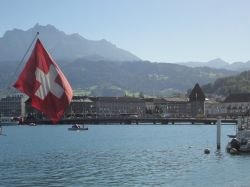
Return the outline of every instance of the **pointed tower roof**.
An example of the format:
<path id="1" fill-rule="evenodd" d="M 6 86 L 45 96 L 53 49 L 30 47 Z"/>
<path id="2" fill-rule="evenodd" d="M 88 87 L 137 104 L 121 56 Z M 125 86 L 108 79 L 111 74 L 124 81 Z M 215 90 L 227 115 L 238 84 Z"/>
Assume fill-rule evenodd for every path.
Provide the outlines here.
<path id="1" fill-rule="evenodd" d="M 196 84 L 192 90 L 190 96 L 189 95 L 189 99 L 192 103 L 192 101 L 205 101 L 205 97 L 204 93 L 200 87 L 198 83 L 196 83 Z"/>

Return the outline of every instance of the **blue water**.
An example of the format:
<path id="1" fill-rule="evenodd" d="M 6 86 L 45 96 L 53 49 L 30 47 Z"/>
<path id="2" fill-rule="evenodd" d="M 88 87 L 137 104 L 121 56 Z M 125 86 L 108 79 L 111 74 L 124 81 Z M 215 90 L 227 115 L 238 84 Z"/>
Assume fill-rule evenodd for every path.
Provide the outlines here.
<path id="1" fill-rule="evenodd" d="M 191 186 L 217 186 L 222 187 L 237 186 L 249 186 L 250 160 L 250 155 L 230 155 L 224 150 L 229 138 L 225 135 L 234 133 L 236 128 L 232 125 L 222 125 L 221 151 L 216 151 L 216 126 L 210 125 L 94 125 L 88 126 L 90 130 L 77 132 L 67 130 L 68 126 L 40 126 L 32 127 L 28 126 L 22 126 L 4 127 L 4 133 L 7 136 L 0 136 L 0 186 L 21 186 L 25 187 L 32 186 L 101 186 L 99 187 L 108 186 L 172 186 L 176 187 Z M 209 148 L 212 152 L 208 155 L 204 154 L 204 148 Z"/>

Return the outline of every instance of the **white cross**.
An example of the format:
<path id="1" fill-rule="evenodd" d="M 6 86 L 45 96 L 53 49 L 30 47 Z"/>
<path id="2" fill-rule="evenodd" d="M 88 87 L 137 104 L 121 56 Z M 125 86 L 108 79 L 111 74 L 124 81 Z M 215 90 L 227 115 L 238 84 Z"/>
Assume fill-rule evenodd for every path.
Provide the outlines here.
<path id="1" fill-rule="evenodd" d="M 41 83 L 40 87 L 38 89 L 35 94 L 37 96 L 41 99 L 44 100 L 44 99 L 48 94 L 50 92 L 58 98 L 60 98 L 64 92 L 64 90 L 59 84 L 55 82 L 56 77 L 57 79 L 58 73 L 55 67 L 51 63 L 49 70 L 49 71 L 46 75 L 41 69 L 37 68 L 35 73 L 36 77 L 36 80 Z"/>

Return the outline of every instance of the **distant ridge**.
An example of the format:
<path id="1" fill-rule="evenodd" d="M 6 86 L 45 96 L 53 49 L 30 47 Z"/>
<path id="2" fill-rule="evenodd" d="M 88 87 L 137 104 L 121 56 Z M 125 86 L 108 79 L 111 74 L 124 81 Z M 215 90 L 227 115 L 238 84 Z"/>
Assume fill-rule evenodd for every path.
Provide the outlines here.
<path id="1" fill-rule="evenodd" d="M 183 65 L 190 67 L 207 67 L 219 69 L 224 69 L 236 71 L 241 72 L 241 71 L 250 70 L 250 61 L 244 62 L 235 62 L 231 64 L 225 61 L 220 58 L 216 58 L 216 59 L 211 60 L 207 62 L 185 62 L 177 63 Z"/>
<path id="2" fill-rule="evenodd" d="M 95 41 L 86 39 L 78 34 L 74 34 L 68 35 L 58 29 L 52 25 L 48 25 L 44 26 L 37 24 L 34 27 L 25 31 L 18 29 L 14 29 L 6 32 L 2 38 L 0 38 L 0 61 L 17 61 L 21 59 L 32 40 L 36 32 L 40 32 L 39 36 L 49 52 L 52 54 L 53 58 L 63 60 L 68 60 L 72 61 L 79 58 L 83 58 L 91 60 L 97 60 L 122 61 L 138 61 L 141 59 L 126 50 L 117 47 L 113 44 L 104 39 Z"/>
<path id="3" fill-rule="evenodd" d="M 207 62 L 188 62 L 178 63 L 184 65 L 191 67 L 208 67 L 220 69 L 220 68 L 224 69 L 228 69 L 228 66 L 230 66 L 230 64 L 219 58 L 218 58 L 211 60 Z"/>

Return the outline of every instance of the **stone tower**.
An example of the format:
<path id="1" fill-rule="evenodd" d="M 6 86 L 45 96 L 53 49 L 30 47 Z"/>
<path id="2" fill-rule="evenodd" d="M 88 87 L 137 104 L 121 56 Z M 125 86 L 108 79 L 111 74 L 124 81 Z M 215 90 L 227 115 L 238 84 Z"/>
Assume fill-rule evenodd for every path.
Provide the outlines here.
<path id="1" fill-rule="evenodd" d="M 205 96 L 203 92 L 198 83 L 197 83 L 192 90 L 189 96 L 189 100 L 191 107 L 191 116 L 193 117 L 204 116 L 204 106 Z"/>

